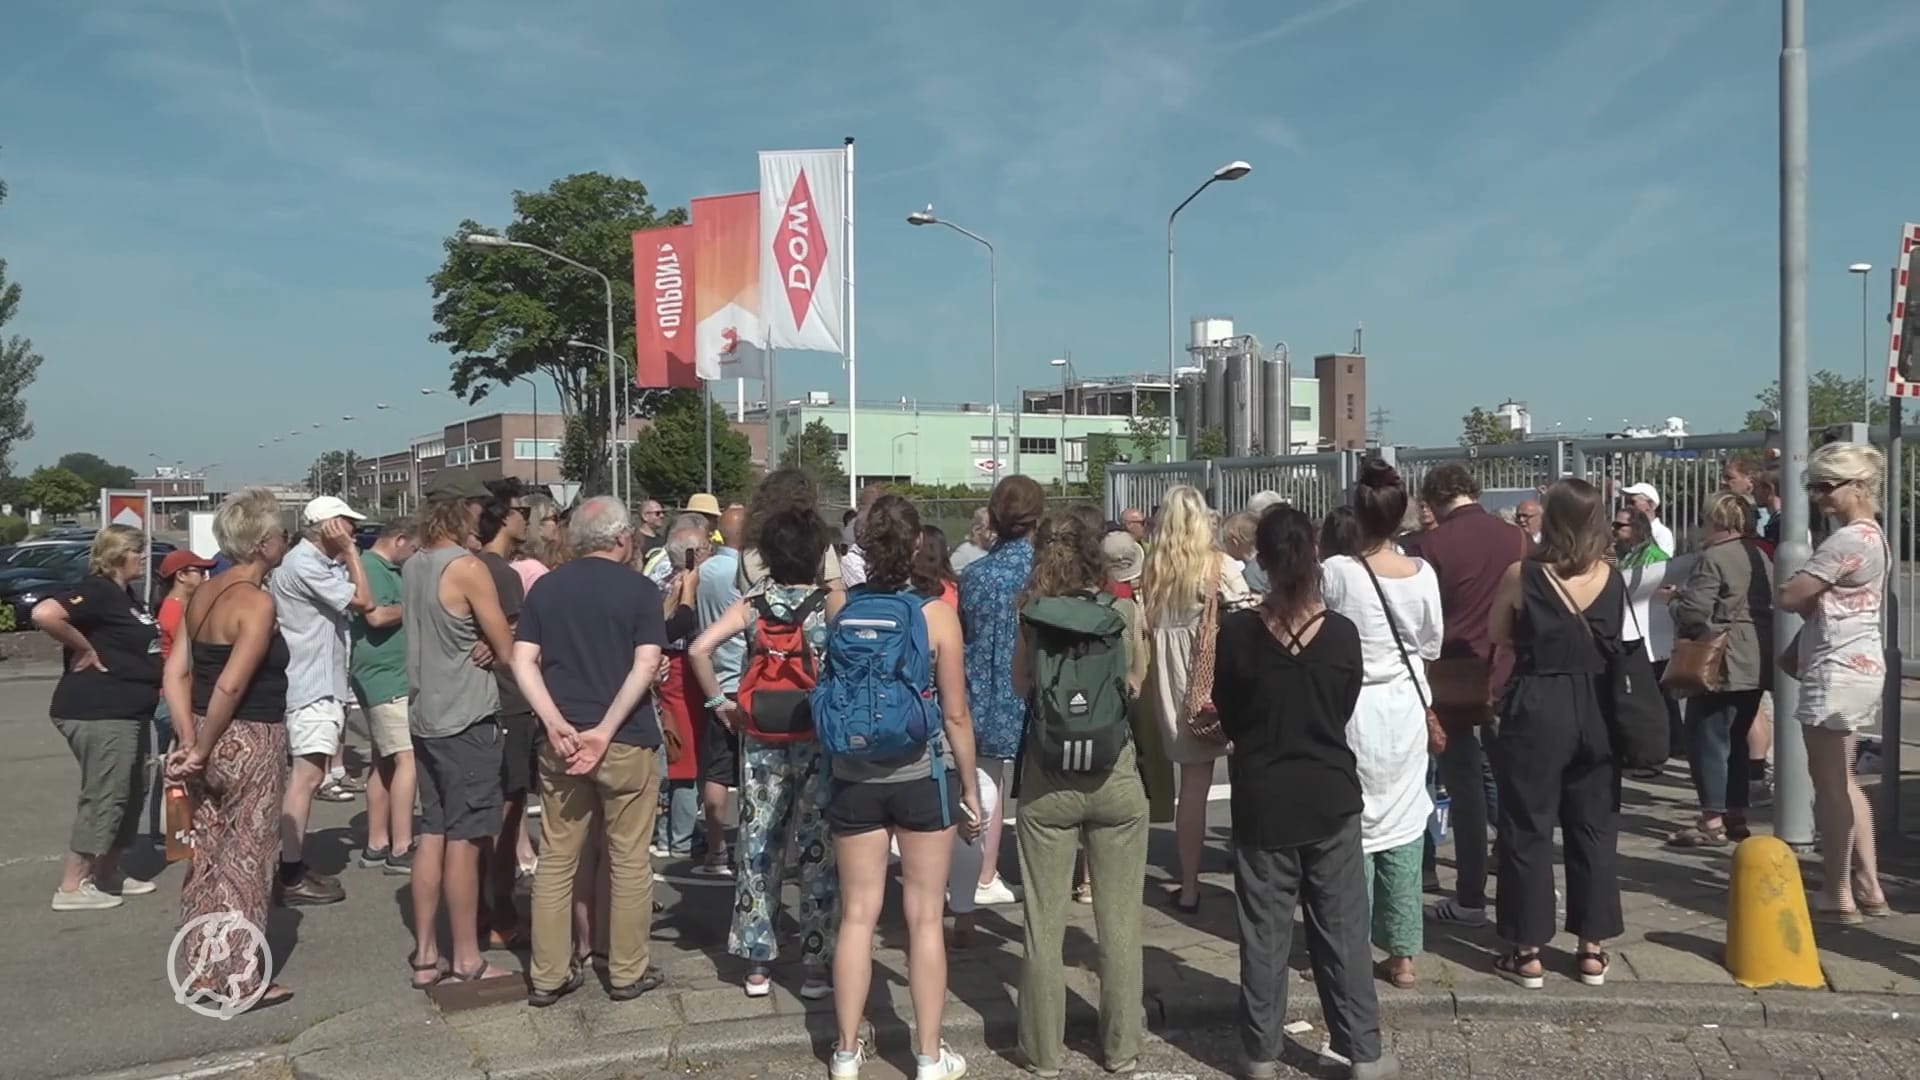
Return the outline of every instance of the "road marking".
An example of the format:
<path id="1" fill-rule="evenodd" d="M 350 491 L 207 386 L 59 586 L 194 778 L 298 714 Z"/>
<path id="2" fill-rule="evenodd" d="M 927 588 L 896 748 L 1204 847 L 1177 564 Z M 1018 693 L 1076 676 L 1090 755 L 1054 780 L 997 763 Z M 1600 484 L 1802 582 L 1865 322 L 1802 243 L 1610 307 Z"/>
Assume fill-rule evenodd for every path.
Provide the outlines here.
<path id="1" fill-rule="evenodd" d="M 65 855 L 56 854 L 50 855 L 25 856 L 0 859 L 0 869 L 19 865 L 53 863 L 61 861 Z"/>

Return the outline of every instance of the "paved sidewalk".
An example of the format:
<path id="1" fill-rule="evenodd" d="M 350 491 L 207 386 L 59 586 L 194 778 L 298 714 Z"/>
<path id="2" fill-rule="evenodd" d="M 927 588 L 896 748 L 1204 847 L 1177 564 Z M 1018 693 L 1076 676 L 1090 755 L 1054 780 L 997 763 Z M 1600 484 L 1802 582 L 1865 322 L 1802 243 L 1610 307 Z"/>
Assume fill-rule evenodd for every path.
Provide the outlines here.
<path id="1" fill-rule="evenodd" d="M 1550 948 L 1548 989 L 1528 994 L 1495 977 L 1489 963 L 1498 945 L 1492 931 L 1429 927 L 1416 990 L 1379 989 L 1389 1026 L 1464 1020 L 1718 1025 L 1723 1028 L 1778 1028 L 1913 1037 L 1920 1022 L 1920 914 L 1903 914 L 1856 929 L 1818 928 L 1828 989 L 1815 991 L 1750 991 L 1737 987 L 1720 965 L 1730 850 L 1681 853 L 1660 842 L 1683 818 L 1688 789 L 1678 776 L 1628 786 L 1621 847 L 1621 869 L 1628 933 L 1617 943 L 1608 987 L 1588 989 L 1572 978 L 1571 941 L 1564 935 Z M 441 1014 L 422 996 L 403 1009 L 369 1008 L 322 1023 L 288 1045 L 295 1075 L 316 1080 L 389 1076 L 588 1077 L 727 1059 L 729 1053 L 822 1047 L 833 1037 L 830 1003 L 799 1000 L 797 965 L 776 967 L 776 992 L 767 999 L 746 999 L 740 987 L 745 965 L 723 954 L 730 885 L 715 884 L 710 898 L 691 882 L 682 909 L 662 925 L 656 959 L 670 974 L 667 987 L 634 1003 L 611 1004 L 594 984 L 555 1007 L 536 1011 L 514 1003 Z M 1198 916 L 1179 916 L 1164 903 L 1164 880 L 1149 879 L 1145 915 L 1147 1019 L 1161 1031 L 1231 1023 L 1237 1003 L 1238 962 L 1232 898 L 1217 827 L 1206 896 Z M 1002 1046 L 1011 1039 L 1021 952 L 1020 910 L 1013 906 L 982 910 L 978 947 L 952 955 L 947 1029 L 956 1039 Z M 881 1047 L 905 1047 L 912 1013 L 906 986 L 903 927 L 894 913 L 884 926 L 869 1014 Z M 1090 1027 L 1095 990 L 1092 909 L 1079 906 L 1068 934 L 1070 1010 L 1075 1028 Z M 1920 881 L 1889 873 L 1889 896 L 1897 910 L 1920 910 Z M 1310 1019 L 1319 1009 L 1310 984 L 1298 980 L 1290 1003 L 1293 1015 Z M 1155 863 L 1165 863 L 1171 844 L 1156 832 Z M 1297 945 L 1293 967 L 1305 969 L 1304 945 Z"/>

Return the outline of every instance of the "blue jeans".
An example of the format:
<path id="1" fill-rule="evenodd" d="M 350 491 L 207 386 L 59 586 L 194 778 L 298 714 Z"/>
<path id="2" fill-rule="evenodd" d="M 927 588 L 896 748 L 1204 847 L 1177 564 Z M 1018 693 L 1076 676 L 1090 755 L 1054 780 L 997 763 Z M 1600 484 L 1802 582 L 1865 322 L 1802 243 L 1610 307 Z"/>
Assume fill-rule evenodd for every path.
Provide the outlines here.
<path id="1" fill-rule="evenodd" d="M 699 816 L 698 780 L 668 780 L 662 779 L 659 799 L 660 811 L 657 816 L 654 834 L 654 845 L 665 849 L 674 856 L 686 856 L 692 853 L 693 840 Z"/>
<path id="2" fill-rule="evenodd" d="M 1758 713 L 1763 691 L 1757 689 L 1704 694 L 1686 700 L 1687 751 L 1691 774 L 1702 813 L 1712 814 L 1747 810 L 1750 798 L 1747 735 Z"/>

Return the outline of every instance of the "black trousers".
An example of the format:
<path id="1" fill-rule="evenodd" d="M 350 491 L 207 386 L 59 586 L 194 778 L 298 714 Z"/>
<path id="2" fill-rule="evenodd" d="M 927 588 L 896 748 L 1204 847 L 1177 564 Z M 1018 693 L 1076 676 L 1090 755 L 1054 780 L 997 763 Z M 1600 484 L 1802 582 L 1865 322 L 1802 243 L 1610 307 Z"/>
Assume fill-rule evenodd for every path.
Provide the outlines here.
<path id="1" fill-rule="evenodd" d="M 1555 935 L 1554 857 L 1553 832 L 1559 826 L 1564 850 L 1568 931 L 1583 940 L 1604 941 L 1624 933 L 1617 873 L 1617 821 L 1621 781 L 1597 694 L 1599 676 L 1538 674 L 1517 680 L 1514 698 L 1500 724 L 1494 752 L 1498 790 L 1498 889 L 1496 927 L 1502 939 L 1526 949 L 1543 945 Z"/>
<path id="2" fill-rule="evenodd" d="M 1304 902 L 1308 951 L 1332 1050 L 1354 1062 L 1378 1061 L 1382 1053 L 1378 1001 L 1373 981 L 1365 872 L 1357 815 L 1333 837 L 1321 842 L 1272 850 L 1235 846 L 1235 888 L 1238 907 L 1241 984 L 1240 1023 L 1243 1046 L 1250 1062 L 1278 1062 L 1284 1049 L 1290 953 L 1297 906 Z"/>

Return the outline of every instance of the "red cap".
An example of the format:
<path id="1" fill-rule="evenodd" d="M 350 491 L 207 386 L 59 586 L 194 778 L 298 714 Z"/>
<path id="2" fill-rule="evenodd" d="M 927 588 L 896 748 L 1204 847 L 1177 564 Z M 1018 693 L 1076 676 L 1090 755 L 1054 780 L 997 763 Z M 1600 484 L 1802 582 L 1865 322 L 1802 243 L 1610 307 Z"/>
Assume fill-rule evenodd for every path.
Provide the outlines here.
<path id="1" fill-rule="evenodd" d="M 216 564 L 211 560 L 202 558 L 188 550 L 180 549 L 168 554 L 160 565 L 158 572 L 159 578 L 171 578 L 188 568 L 210 569 Z"/>

